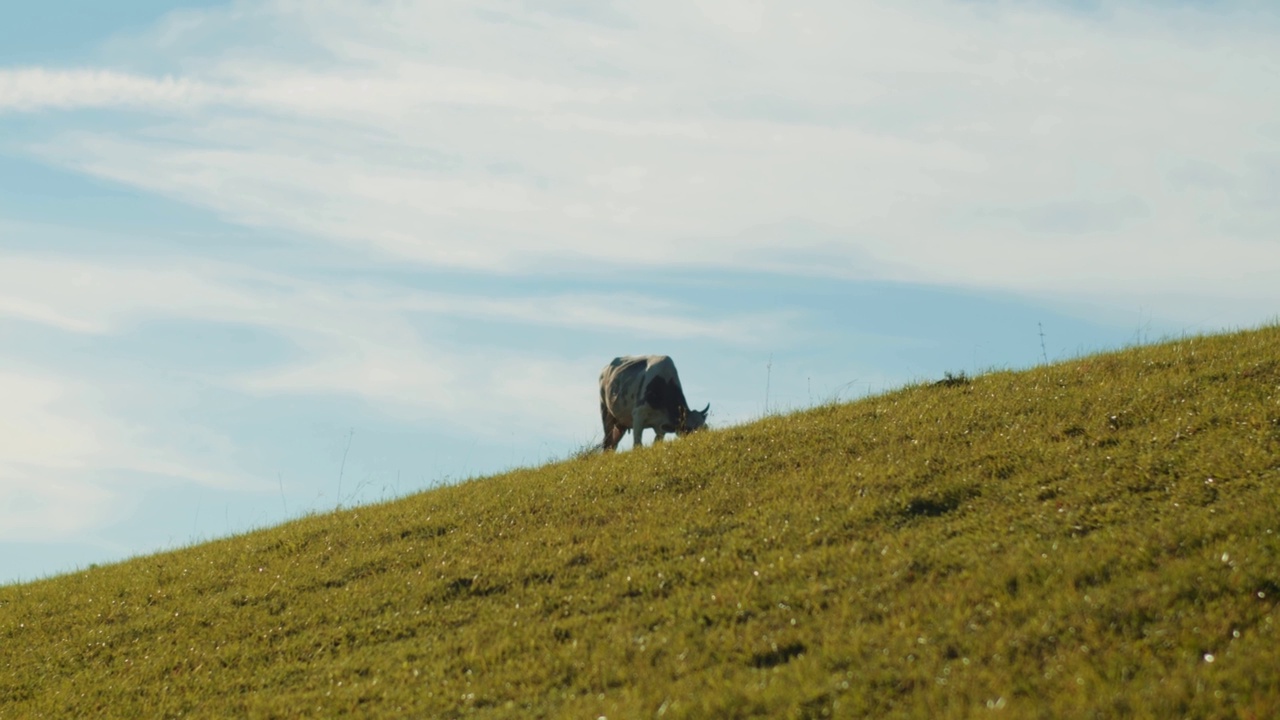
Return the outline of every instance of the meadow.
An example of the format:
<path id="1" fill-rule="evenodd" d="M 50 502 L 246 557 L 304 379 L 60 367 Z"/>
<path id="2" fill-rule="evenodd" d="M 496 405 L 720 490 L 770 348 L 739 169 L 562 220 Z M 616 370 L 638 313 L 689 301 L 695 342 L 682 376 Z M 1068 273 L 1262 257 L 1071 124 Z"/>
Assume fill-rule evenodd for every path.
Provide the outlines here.
<path id="1" fill-rule="evenodd" d="M 0 587 L 0 717 L 225 717 L 728 718 L 741 717 L 1280 718 L 1280 326 L 1260 330 L 1180 339 L 1013 372 L 960 375 L 612 455 L 594 454 L 432 490 L 395 501 L 306 517 L 277 527 L 32 583 Z"/>

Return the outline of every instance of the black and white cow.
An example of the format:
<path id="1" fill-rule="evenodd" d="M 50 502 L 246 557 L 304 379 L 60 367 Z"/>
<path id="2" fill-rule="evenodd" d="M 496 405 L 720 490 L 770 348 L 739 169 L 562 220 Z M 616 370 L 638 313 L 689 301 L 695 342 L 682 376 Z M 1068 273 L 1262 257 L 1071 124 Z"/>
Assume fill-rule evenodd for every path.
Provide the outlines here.
<path id="1" fill-rule="evenodd" d="M 653 428 L 656 433 L 656 441 L 661 441 L 666 433 L 673 432 L 680 436 L 704 428 L 709 406 L 700 411 L 689 410 L 673 361 L 666 355 L 626 356 L 616 358 L 600 372 L 601 412 L 605 436 L 603 447 L 605 451 L 615 450 L 627 428 L 632 431 L 634 447 L 641 446 L 644 428 Z"/>

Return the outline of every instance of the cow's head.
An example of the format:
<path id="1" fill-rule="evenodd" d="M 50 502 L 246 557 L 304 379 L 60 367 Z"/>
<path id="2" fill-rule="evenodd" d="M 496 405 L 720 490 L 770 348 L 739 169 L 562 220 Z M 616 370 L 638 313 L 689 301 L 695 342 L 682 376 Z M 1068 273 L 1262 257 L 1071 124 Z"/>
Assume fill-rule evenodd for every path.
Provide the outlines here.
<path id="1" fill-rule="evenodd" d="M 677 431 L 677 435 L 684 435 L 699 430 L 704 429 L 706 424 L 706 418 L 709 412 L 709 403 L 702 411 L 692 410 L 688 410 L 681 413 L 680 421 Z"/>

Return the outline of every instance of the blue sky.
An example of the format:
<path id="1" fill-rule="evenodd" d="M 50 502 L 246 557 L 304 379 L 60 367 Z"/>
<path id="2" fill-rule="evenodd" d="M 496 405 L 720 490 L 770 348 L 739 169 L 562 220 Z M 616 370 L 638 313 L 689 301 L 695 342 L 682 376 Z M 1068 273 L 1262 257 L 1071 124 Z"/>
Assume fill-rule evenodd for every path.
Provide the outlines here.
<path id="1" fill-rule="evenodd" d="M 953 372 L 1023 367 L 1173 335 L 1255 326 L 1280 316 L 1280 14 L 1271 3 L 828 1 L 572 2 L 329 2 L 288 0 L 187 3 L 26 2 L 5 10 L 0 37 L 0 583 L 37 578 L 276 523 L 303 513 L 386 499 L 460 479 L 563 457 L 599 439 L 596 374 L 616 354 L 663 353 L 676 357 L 689 398 L 722 426 L 835 398 L 852 398 Z"/>

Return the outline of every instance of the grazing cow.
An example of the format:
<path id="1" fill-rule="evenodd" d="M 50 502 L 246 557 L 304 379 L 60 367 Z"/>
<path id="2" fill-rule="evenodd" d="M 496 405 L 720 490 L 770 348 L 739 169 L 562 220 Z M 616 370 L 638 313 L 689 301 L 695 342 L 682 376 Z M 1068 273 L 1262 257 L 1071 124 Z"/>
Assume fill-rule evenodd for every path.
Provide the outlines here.
<path id="1" fill-rule="evenodd" d="M 665 433 L 674 432 L 680 436 L 704 428 L 709 406 L 700 411 L 689 410 L 673 361 L 665 355 L 617 357 L 603 369 L 600 375 L 601 412 L 605 436 L 603 447 L 606 452 L 615 450 L 626 430 L 631 428 L 634 447 L 641 447 L 644 428 L 654 428 L 657 442 L 662 441 Z"/>

